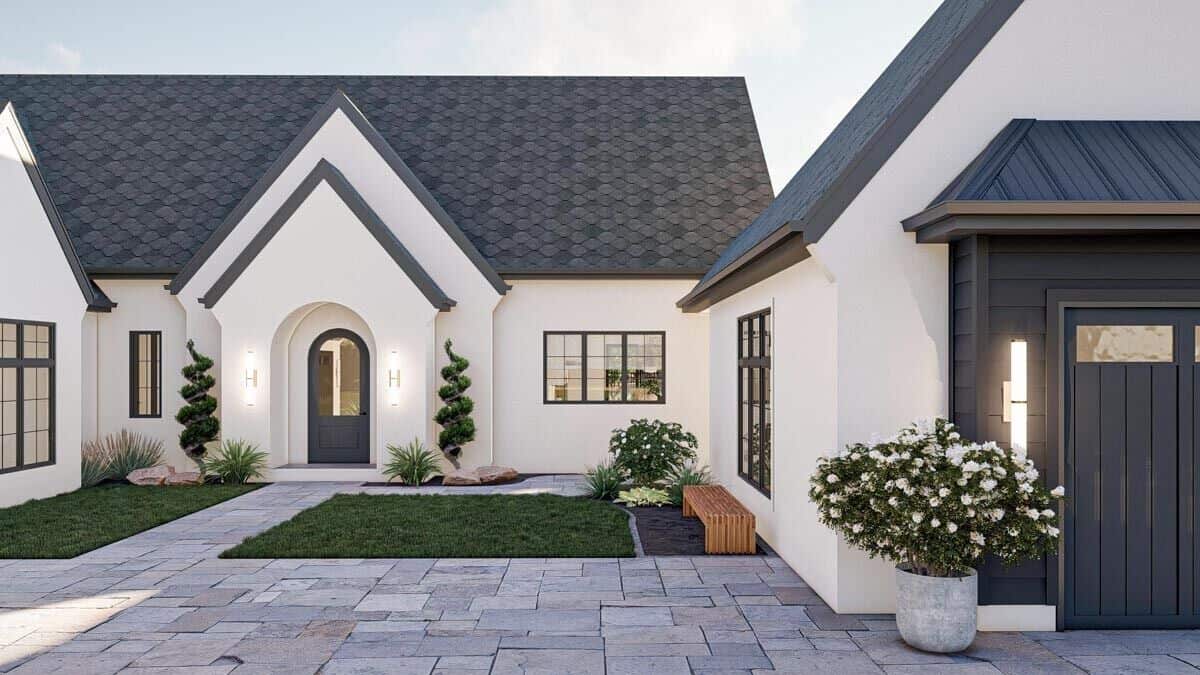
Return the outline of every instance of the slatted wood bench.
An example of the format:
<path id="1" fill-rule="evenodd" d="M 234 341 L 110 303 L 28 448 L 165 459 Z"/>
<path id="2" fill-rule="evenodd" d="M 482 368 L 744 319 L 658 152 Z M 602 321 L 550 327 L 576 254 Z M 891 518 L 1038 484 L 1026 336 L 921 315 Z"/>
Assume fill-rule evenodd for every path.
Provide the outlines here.
<path id="1" fill-rule="evenodd" d="M 755 516 L 722 486 L 684 486 L 682 510 L 684 517 L 698 517 L 705 526 L 705 552 L 709 554 L 755 554 L 757 549 Z"/>

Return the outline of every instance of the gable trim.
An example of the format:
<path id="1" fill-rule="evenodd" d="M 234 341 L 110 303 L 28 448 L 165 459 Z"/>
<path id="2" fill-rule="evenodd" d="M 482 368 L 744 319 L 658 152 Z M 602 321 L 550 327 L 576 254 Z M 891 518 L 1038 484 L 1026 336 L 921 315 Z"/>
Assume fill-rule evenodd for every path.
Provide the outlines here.
<path id="1" fill-rule="evenodd" d="M 70 236 L 52 199 L 39 167 L 31 146 L 18 120 L 15 108 L 11 102 L 0 100 L 0 130 L 4 130 L 11 139 L 42 208 L 85 300 L 88 311 L 101 312 L 110 312 L 116 305 L 92 281 L 86 273 L 70 239 Z"/>
<path id="2" fill-rule="evenodd" d="M 917 85 L 861 147 L 855 157 L 829 186 L 800 217 L 780 224 L 773 234 L 785 231 L 801 234 L 807 243 L 816 243 L 842 214 L 946 92 L 1018 8 L 1024 0 L 988 0 L 988 4 L 942 55 L 921 83 Z M 709 289 L 755 260 L 760 254 L 757 246 L 733 260 L 704 280 L 677 304 L 686 309 L 704 298 Z M 731 291 L 743 290 L 744 285 Z M 769 234 L 763 241 L 773 238 Z"/>
<path id="3" fill-rule="evenodd" d="M 178 294 L 211 256 L 335 112 L 340 110 L 378 153 L 499 294 L 504 295 L 509 288 L 492 267 L 390 145 L 341 90 L 337 90 L 279 156 L 181 270 L 168 286 L 171 294 Z"/>
<path id="4" fill-rule="evenodd" d="M 435 308 L 441 311 L 448 311 L 457 303 L 446 295 L 389 228 L 370 207 L 339 170 L 327 160 L 321 159 L 317 164 L 200 300 L 206 308 L 212 309 L 220 299 L 284 225 L 322 182 L 328 184 Z"/>

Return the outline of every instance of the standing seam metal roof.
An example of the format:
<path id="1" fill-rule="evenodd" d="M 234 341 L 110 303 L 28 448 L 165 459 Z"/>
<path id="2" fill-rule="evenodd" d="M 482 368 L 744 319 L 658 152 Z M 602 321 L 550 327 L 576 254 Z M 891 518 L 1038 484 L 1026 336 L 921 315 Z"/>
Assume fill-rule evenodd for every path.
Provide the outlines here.
<path id="1" fill-rule="evenodd" d="M 746 222 L 767 206 L 773 195 L 743 78 L 252 76 L 62 76 L 0 75 L 0 94 L 17 105 L 53 197 L 85 266 L 92 272 L 176 271 L 183 266 L 324 102 L 338 89 L 345 91 L 498 272 L 552 272 L 703 273 Z"/>

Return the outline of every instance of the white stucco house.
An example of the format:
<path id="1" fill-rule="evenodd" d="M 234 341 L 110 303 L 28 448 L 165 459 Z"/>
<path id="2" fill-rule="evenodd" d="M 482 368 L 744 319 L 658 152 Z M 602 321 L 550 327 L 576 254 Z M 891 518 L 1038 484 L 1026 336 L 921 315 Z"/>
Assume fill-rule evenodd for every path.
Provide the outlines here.
<path id="1" fill-rule="evenodd" d="M 985 629 L 1200 626 L 1200 541 L 1196 533 L 1200 394 L 1200 45 L 1185 32 L 1200 21 L 1200 5 L 1182 0 L 946 0 L 777 197 L 771 192 L 744 82 L 730 78 L 512 78 L 0 76 L 0 283 L 0 412 L 0 505 L 77 487 L 79 442 L 126 427 L 173 442 L 186 339 L 217 359 L 222 433 L 254 441 L 271 453 L 272 480 L 373 480 L 386 444 L 437 438 L 433 415 L 444 339 L 469 360 L 478 434 L 459 460 L 466 466 L 497 462 L 528 472 L 579 471 L 603 458 L 609 431 L 638 416 L 675 420 L 696 433 L 717 478 L 757 514 L 759 533 L 836 611 L 862 613 L 893 610 L 890 566 L 867 558 L 820 525 L 806 483 L 819 455 L 923 417 L 948 415 L 972 438 L 1025 446 L 1050 482 L 1068 487 L 1060 554 L 1011 569 L 987 564 L 981 574 L 981 621 Z"/>

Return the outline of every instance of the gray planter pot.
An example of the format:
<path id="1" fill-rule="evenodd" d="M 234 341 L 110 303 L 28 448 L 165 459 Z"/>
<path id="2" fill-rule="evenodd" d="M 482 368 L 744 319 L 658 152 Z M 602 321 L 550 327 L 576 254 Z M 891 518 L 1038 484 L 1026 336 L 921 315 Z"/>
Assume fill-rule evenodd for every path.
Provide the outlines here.
<path id="1" fill-rule="evenodd" d="M 931 577 L 910 573 L 903 565 L 896 568 L 897 609 L 896 618 L 899 631 L 905 642 L 918 649 L 929 652 L 944 653 L 963 651 L 973 642 L 977 627 L 978 575 L 973 569 L 967 577 Z"/>

